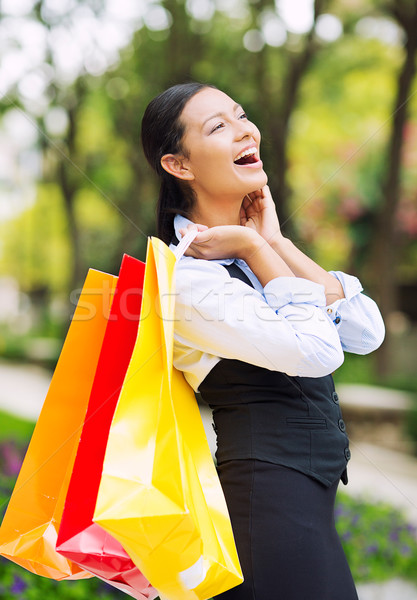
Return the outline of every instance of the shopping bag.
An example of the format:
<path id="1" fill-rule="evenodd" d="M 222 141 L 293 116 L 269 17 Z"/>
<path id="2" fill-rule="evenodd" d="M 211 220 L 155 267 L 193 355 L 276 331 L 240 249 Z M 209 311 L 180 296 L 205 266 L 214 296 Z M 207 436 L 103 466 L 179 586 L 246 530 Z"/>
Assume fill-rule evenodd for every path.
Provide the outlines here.
<path id="1" fill-rule="evenodd" d="M 93 576 L 55 551 L 55 546 L 66 494 L 98 360 L 117 278 L 91 269 L 88 274 L 80 297 L 39 418 L 0 529 L 0 554 L 34 573 L 57 580 L 86 578 Z"/>
<path id="2" fill-rule="evenodd" d="M 118 539 L 140 570 L 166 600 L 204 600 L 243 582 L 225 501 L 209 449 L 194 393 L 180 372 L 173 368 L 173 338 L 175 298 L 174 272 L 176 257 L 162 241 L 152 237 L 148 242 L 142 310 L 138 336 L 110 430 L 94 517 L 94 521 Z"/>
<path id="3" fill-rule="evenodd" d="M 89 403 L 67 494 L 59 531 L 56 550 L 61 554 L 107 582 L 131 595 L 139 600 L 155 598 L 158 594 L 140 572 L 117 540 L 92 521 L 101 475 L 108 435 L 112 419 L 137 335 L 141 303 L 144 272 L 144 263 L 125 254 L 122 261 L 113 301 L 90 396 Z"/>

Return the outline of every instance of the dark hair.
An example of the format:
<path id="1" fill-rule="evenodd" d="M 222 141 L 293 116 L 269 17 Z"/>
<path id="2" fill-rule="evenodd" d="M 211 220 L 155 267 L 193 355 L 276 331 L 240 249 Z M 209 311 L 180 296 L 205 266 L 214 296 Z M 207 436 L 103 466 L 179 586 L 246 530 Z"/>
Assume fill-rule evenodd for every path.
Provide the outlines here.
<path id="1" fill-rule="evenodd" d="M 141 133 L 142 144 L 145 156 L 151 166 L 159 176 L 161 183 L 159 198 L 157 208 L 157 234 L 164 242 L 169 244 L 174 234 L 173 220 L 176 213 L 188 216 L 193 205 L 195 197 L 194 193 L 190 185 L 165 171 L 160 162 L 163 155 L 168 154 L 186 153 L 181 143 L 185 132 L 185 126 L 180 118 L 187 101 L 204 88 L 215 86 L 194 82 L 172 86 L 152 100 L 147 107 L 142 120 Z"/>

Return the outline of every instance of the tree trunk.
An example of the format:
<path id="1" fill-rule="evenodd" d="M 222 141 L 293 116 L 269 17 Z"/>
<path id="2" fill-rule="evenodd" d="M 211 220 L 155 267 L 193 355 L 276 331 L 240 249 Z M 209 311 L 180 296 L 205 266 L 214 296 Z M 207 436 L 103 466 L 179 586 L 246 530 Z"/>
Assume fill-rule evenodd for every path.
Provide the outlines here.
<path id="1" fill-rule="evenodd" d="M 167 52 L 168 68 L 165 72 L 167 76 L 165 83 L 165 87 L 192 79 L 192 70 L 193 62 L 197 62 L 201 56 L 202 40 L 201 36 L 192 32 L 189 26 L 190 18 L 186 10 L 186 5 L 185 1 L 175 0 L 165 0 L 164 5 L 170 12 L 173 18 L 173 22 L 170 31 L 169 37 L 167 41 L 168 47 Z"/>
<path id="2" fill-rule="evenodd" d="M 72 257 L 71 273 L 69 283 L 70 290 L 77 289 L 81 283 L 84 275 L 84 267 L 81 254 L 80 241 L 80 234 L 75 212 L 75 207 L 74 205 L 77 186 L 73 165 L 69 160 L 62 156 L 58 168 L 58 180 L 62 192 L 67 219 Z M 69 125 L 66 142 L 69 158 L 74 160 L 76 128 L 77 117 L 75 108 L 71 107 L 68 111 Z"/>
<path id="3" fill-rule="evenodd" d="M 273 196 L 276 200 L 279 210 L 280 222 L 283 229 L 287 234 L 291 229 L 289 202 L 291 195 L 291 190 L 287 180 L 288 162 L 288 152 L 289 124 L 291 116 L 297 104 L 301 82 L 309 67 L 318 49 L 315 39 L 315 27 L 318 16 L 323 13 L 327 5 L 327 0 L 315 0 L 314 7 L 314 19 L 313 24 L 305 39 L 304 46 L 301 52 L 296 55 L 288 54 L 288 66 L 282 87 L 283 91 L 280 109 L 276 109 L 277 102 L 275 98 L 269 98 L 269 106 L 267 111 L 268 119 L 267 128 L 271 132 L 275 153 L 275 160 L 270 179 L 270 185 Z"/>
<path id="4" fill-rule="evenodd" d="M 69 285 L 71 291 L 78 288 L 83 278 L 83 264 L 81 256 L 80 243 L 80 234 L 74 208 L 74 204 L 76 188 L 70 184 L 68 174 L 68 165 L 62 160 L 59 165 L 58 174 L 58 180 L 62 191 L 68 227 L 72 258 L 71 272 L 70 276 Z"/>
<path id="5" fill-rule="evenodd" d="M 411 3 L 396 3 L 394 14 L 406 33 L 407 39 L 404 46 L 405 52 L 405 58 L 399 75 L 393 116 L 391 133 L 387 153 L 387 165 L 386 178 L 383 184 L 383 200 L 377 222 L 377 228 L 373 246 L 372 262 L 374 278 L 373 286 L 376 291 L 382 314 L 386 320 L 396 310 L 398 289 L 397 274 L 399 239 L 396 224 L 396 217 L 400 194 L 401 160 L 404 127 L 406 123 L 408 111 L 408 100 L 416 69 L 417 37 L 417 1 Z M 390 373 L 390 360 L 391 334 L 387 326 L 386 340 L 377 353 L 377 366 L 378 374 L 383 377 Z"/>

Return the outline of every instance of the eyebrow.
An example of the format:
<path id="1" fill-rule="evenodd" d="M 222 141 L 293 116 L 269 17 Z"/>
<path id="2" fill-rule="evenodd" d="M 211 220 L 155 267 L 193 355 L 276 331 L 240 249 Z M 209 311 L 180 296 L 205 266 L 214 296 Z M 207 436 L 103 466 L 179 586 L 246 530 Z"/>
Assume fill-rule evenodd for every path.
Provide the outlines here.
<path id="1" fill-rule="evenodd" d="M 223 112 L 220 112 L 216 113 L 207 118 L 202 125 L 202 127 L 209 121 L 217 117 L 223 116 L 226 114 Z M 239 108 L 243 108 L 242 107 L 240 104 L 236 103 L 233 107 L 233 111 L 235 111 Z"/>

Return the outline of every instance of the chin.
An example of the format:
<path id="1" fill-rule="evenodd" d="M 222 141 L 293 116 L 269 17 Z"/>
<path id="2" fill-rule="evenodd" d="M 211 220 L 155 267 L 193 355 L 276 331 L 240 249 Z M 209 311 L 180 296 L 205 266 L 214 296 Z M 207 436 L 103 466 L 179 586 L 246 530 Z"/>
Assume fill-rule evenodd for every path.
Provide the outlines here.
<path id="1" fill-rule="evenodd" d="M 247 193 L 247 194 L 253 192 L 262 188 L 268 183 L 268 177 L 266 173 L 262 170 L 262 172 L 257 175 L 257 177 L 252 178 L 252 179 L 249 186 L 248 184 L 248 189 L 244 192 Z"/>

